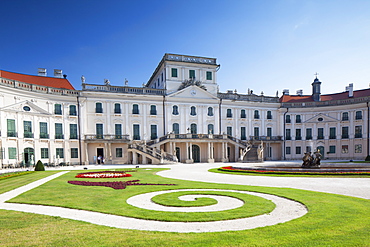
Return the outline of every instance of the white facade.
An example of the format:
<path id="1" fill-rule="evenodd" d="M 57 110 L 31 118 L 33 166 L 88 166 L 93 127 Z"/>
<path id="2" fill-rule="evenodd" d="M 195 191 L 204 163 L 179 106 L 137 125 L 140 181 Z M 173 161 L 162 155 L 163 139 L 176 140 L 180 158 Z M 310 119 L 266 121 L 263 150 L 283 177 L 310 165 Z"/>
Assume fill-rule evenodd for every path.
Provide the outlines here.
<path id="1" fill-rule="evenodd" d="M 99 155 L 103 156 L 106 164 L 147 163 L 159 163 L 177 159 L 181 162 L 216 162 L 239 161 L 240 153 L 249 141 L 256 145 L 264 142 L 264 160 L 301 159 L 306 151 L 312 151 L 319 148 L 325 158 L 336 159 L 364 159 L 368 154 L 369 147 L 368 130 L 368 101 L 370 94 L 365 90 L 350 97 L 332 100 L 302 102 L 292 96 L 293 101 L 286 95 L 281 98 L 252 94 L 244 95 L 234 92 L 222 93 L 218 92 L 216 59 L 172 54 L 165 54 L 146 86 L 141 88 L 104 85 L 84 84 L 82 90 L 53 89 L 43 86 L 32 87 L 27 81 L 17 81 L 1 77 L 0 115 L 2 167 L 30 165 L 39 159 L 45 163 L 57 165 L 61 163 L 74 164 L 96 163 Z"/>

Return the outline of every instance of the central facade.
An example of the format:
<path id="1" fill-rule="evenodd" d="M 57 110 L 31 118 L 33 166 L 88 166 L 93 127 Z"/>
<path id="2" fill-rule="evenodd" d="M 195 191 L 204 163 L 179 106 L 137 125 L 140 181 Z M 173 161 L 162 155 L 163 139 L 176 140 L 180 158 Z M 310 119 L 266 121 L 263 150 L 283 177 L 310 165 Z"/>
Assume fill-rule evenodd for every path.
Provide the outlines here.
<path id="1" fill-rule="evenodd" d="M 64 163 L 75 164 L 79 163 L 86 164 L 96 163 L 99 156 L 108 164 L 138 164 L 172 162 L 235 162 L 240 160 L 241 154 L 250 144 L 252 148 L 263 145 L 263 160 L 301 159 L 305 152 L 319 149 L 324 157 L 338 159 L 364 159 L 368 151 L 367 129 L 369 90 L 347 91 L 340 94 L 320 95 L 320 81 L 316 78 L 314 82 L 312 95 L 290 95 L 286 92 L 281 98 L 258 95 L 252 93 L 240 94 L 235 91 L 219 92 L 217 81 L 217 73 L 219 66 L 215 58 L 211 58 L 170 54 L 165 54 L 146 85 L 142 87 L 112 86 L 108 81 L 103 85 L 87 83 L 83 80 L 82 90 L 74 90 L 66 79 L 25 75 L 3 71 L 0 75 L 1 79 L 2 97 L 0 112 L 2 130 L 2 166 L 14 166 L 28 164 L 40 159 L 45 163 L 53 164 Z M 343 114 L 348 116 L 347 120 L 342 119 Z"/>

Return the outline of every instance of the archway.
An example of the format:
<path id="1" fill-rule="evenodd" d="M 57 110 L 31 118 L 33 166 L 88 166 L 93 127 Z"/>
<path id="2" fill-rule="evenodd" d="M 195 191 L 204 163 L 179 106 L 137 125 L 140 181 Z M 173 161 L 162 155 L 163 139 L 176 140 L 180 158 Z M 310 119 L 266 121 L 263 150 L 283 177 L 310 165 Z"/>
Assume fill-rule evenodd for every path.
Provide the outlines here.
<path id="1" fill-rule="evenodd" d="M 200 161 L 200 147 L 197 145 L 192 145 L 192 156 L 194 163 L 199 163 Z"/>
<path id="2" fill-rule="evenodd" d="M 25 148 L 23 154 L 23 163 L 28 167 L 35 164 L 34 149 L 32 148 Z"/>

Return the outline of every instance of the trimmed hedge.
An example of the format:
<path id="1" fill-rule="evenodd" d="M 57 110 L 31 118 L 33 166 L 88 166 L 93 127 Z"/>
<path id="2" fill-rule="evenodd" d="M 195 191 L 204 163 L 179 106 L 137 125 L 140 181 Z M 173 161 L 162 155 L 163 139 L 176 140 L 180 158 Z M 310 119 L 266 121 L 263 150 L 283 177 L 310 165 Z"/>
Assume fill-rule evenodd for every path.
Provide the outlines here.
<path id="1" fill-rule="evenodd" d="M 42 162 L 40 161 L 42 160 L 39 160 L 36 165 L 35 167 L 35 171 L 45 171 L 45 168 Z"/>

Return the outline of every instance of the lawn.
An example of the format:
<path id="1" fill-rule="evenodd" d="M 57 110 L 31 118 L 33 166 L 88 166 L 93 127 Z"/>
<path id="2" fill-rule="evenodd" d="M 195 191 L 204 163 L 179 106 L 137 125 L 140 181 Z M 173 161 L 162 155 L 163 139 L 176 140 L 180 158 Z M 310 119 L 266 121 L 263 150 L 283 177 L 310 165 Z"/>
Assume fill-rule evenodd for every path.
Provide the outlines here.
<path id="1" fill-rule="evenodd" d="M 309 211 L 305 216 L 282 224 L 249 230 L 214 233 L 172 233 L 117 229 L 83 222 L 54 217 L 12 211 L 0 210 L 0 246 L 7 246 L 345 246 L 369 246 L 370 217 L 369 215 L 370 201 L 351 197 L 293 189 L 230 185 L 195 182 L 163 178 L 154 174 L 160 169 L 138 169 L 132 177 L 115 179 L 87 179 L 73 178 L 78 172 L 72 171 L 15 198 L 10 202 L 51 205 L 89 210 L 138 218 L 169 221 L 202 221 L 228 219 L 251 216 L 270 212 L 274 206 L 270 201 L 254 196 L 228 192 L 216 193 L 238 198 L 247 202 L 242 208 L 215 213 L 191 213 L 159 212 L 136 208 L 126 203 L 126 199 L 137 194 L 161 190 L 182 189 L 214 189 L 245 190 L 272 194 L 298 201 L 306 205 Z M 144 185 L 128 186 L 122 190 L 117 190 L 107 187 L 83 186 L 68 184 L 68 180 L 93 181 L 127 181 L 139 179 L 141 183 L 177 184 L 174 186 L 158 185 L 148 186 Z M 53 172 L 38 172 L 13 178 L 5 179 L 0 181 L 0 187 L 3 192 L 14 188 L 15 184 L 22 185 L 37 180 L 36 176 L 45 177 Z M 205 199 L 198 202 L 182 202 L 176 198 L 180 193 L 171 193 L 153 198 L 156 202 L 164 205 L 183 206 L 212 205 L 214 201 Z"/>

